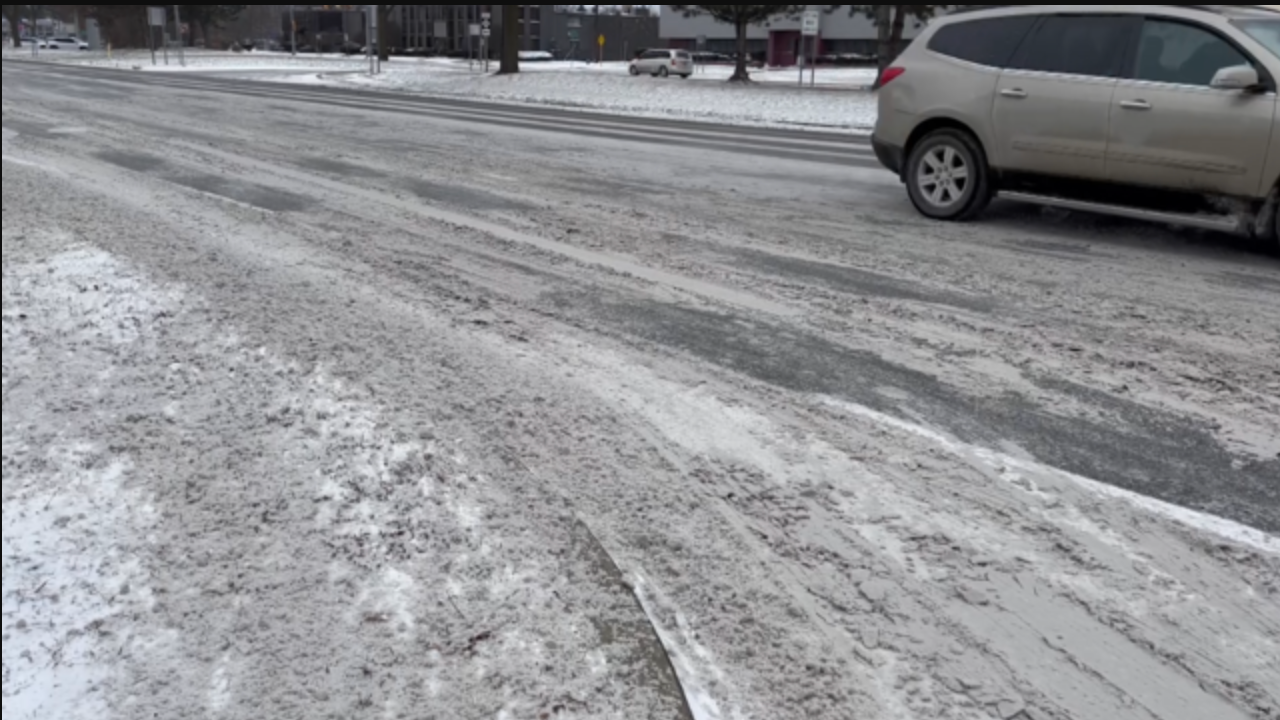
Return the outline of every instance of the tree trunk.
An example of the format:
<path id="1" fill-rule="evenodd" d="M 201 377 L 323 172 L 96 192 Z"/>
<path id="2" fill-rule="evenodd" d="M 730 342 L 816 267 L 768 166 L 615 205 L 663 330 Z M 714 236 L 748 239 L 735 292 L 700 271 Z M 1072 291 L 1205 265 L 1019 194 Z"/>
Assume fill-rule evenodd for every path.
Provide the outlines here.
<path id="1" fill-rule="evenodd" d="M 521 37 L 521 11 L 523 6 L 517 5 L 502 5 L 502 39 L 501 60 L 499 74 L 519 74 L 519 57 Z"/>
<path id="2" fill-rule="evenodd" d="M 378 15 L 377 44 L 379 61 L 386 62 L 390 60 L 391 37 L 390 26 L 390 21 L 391 11 L 394 6 L 388 5 L 379 5 L 375 7 Z"/>
<path id="3" fill-rule="evenodd" d="M 748 45 L 748 27 L 745 21 L 736 22 L 737 58 L 735 72 L 730 78 L 730 82 L 750 82 L 750 77 L 748 67 L 748 57 L 747 53 Z"/>
<path id="4" fill-rule="evenodd" d="M 893 19 L 890 40 L 890 63 L 896 60 L 902 44 L 908 12 L 907 6 L 895 6 L 895 14 Z"/>
<path id="5" fill-rule="evenodd" d="M 878 32 L 878 44 L 877 57 L 878 73 L 873 88 L 877 90 L 881 87 L 883 75 L 893 60 L 893 26 L 903 14 L 901 6 L 885 5 L 876 5 L 876 24 Z"/>
<path id="6" fill-rule="evenodd" d="M 22 20 L 20 6 L 6 6 L 4 13 L 5 19 L 9 22 L 11 35 L 11 41 L 14 48 L 22 48 L 21 34 L 19 30 L 19 26 Z"/>

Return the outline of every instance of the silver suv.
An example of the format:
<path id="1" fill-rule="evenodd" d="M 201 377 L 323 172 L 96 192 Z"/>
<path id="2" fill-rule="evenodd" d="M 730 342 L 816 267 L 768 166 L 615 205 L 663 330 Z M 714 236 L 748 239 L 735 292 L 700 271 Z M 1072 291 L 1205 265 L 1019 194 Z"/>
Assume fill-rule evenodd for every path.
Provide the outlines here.
<path id="1" fill-rule="evenodd" d="M 914 206 L 927 217 L 959 221 L 977 216 L 995 196 L 1055 206 L 1257 235 L 1275 242 L 1280 235 L 1280 213 L 1276 213 L 1280 159 L 1276 78 L 1280 78 L 1280 12 L 1257 6 L 1120 5 L 1116 6 L 1022 6 L 958 12 L 934 21 L 881 78 L 880 112 L 872 143 L 881 162 L 902 177 Z"/>

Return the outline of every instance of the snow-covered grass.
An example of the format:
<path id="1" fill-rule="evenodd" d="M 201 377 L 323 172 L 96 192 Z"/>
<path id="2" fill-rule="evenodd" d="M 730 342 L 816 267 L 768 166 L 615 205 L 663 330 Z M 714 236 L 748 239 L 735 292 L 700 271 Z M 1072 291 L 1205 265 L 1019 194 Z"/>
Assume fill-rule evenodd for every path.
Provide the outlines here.
<path id="1" fill-rule="evenodd" d="M 336 54 L 291 56 L 287 53 L 251 52 L 242 53 L 220 52 L 192 49 L 185 51 L 185 65 L 181 63 L 178 52 L 171 48 L 166 64 L 164 51 L 157 51 L 154 66 L 150 52 L 137 50 L 78 52 L 41 50 L 35 58 L 45 62 L 59 62 L 81 66 L 120 69 L 135 69 L 147 72 L 214 72 L 225 73 L 271 71 L 289 72 L 293 71 L 322 72 L 368 69 L 364 58 Z M 6 49 L 4 58 L 32 59 L 31 51 L 28 47 L 20 50 Z"/>
<path id="2" fill-rule="evenodd" d="M 867 77 L 864 70 L 828 69 L 816 88 L 787 87 L 787 82 L 798 82 L 798 71 L 756 71 L 752 76 L 763 82 L 745 85 L 727 83 L 731 68 L 711 67 L 687 80 L 678 78 L 630 77 L 626 63 L 593 64 L 562 62 L 525 63 L 519 76 L 498 76 L 470 68 L 467 62 L 433 59 L 392 62 L 384 66 L 384 73 L 374 76 L 357 73 L 283 73 L 274 77 L 262 73 L 253 77 L 287 83 L 354 87 L 512 103 L 556 106 L 622 115 L 675 118 L 749 125 L 836 128 L 865 132 L 874 125 L 877 109 L 875 94 L 854 87 Z"/>

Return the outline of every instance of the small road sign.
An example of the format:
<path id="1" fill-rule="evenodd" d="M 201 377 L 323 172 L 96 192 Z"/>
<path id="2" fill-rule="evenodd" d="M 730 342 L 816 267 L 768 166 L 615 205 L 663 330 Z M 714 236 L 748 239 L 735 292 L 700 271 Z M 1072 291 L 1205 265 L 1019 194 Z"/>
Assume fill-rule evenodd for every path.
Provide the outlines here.
<path id="1" fill-rule="evenodd" d="M 163 27 L 166 23 L 166 11 L 164 7 L 148 7 L 148 17 L 149 25 L 153 27 Z"/>
<path id="2" fill-rule="evenodd" d="M 802 34 L 805 36 L 817 36 L 820 31 L 821 18 L 819 11 L 810 10 L 804 13 L 802 23 Z"/>
<path id="3" fill-rule="evenodd" d="M 481 37 L 487 38 L 491 37 L 491 28 L 482 28 L 481 33 Z"/>
<path id="4" fill-rule="evenodd" d="M 471 23 L 469 26 L 469 35 L 473 37 L 480 36 L 481 32 L 481 28 L 480 24 L 476 23 Z"/>
<path id="5" fill-rule="evenodd" d="M 606 43 L 606 38 L 604 34 L 600 34 L 598 38 L 598 42 L 599 46 L 604 47 Z"/>

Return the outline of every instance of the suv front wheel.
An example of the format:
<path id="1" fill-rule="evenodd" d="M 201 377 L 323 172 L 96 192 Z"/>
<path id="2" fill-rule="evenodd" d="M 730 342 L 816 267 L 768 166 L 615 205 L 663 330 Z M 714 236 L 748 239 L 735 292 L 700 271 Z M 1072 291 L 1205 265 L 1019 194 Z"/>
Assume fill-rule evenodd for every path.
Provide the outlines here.
<path id="1" fill-rule="evenodd" d="M 971 219 L 981 213 L 991 201 L 992 195 L 988 166 L 985 154 L 973 136 L 962 130 L 948 128 L 934 131 L 918 142 L 910 153 L 905 178 L 910 198 L 917 209 L 924 215 L 934 219 L 955 221 Z"/>

